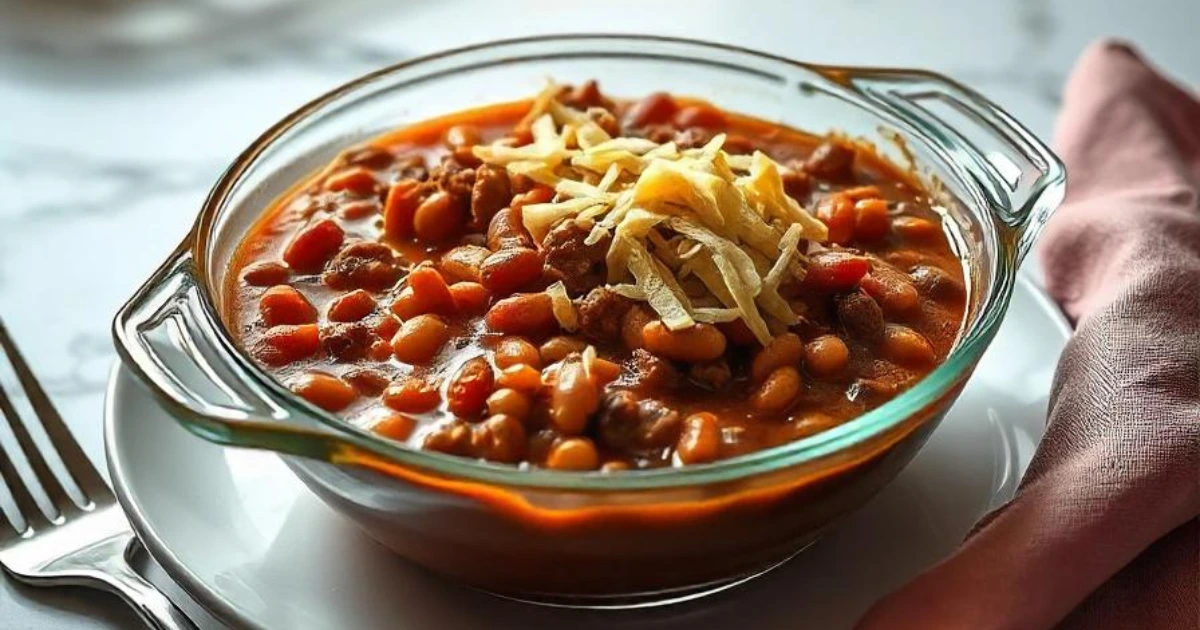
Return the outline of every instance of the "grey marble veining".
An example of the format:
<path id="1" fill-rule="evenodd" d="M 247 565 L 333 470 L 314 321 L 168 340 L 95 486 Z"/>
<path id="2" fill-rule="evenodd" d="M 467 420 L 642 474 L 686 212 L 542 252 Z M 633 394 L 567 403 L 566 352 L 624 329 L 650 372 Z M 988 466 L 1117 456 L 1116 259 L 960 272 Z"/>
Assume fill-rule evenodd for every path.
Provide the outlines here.
<path id="1" fill-rule="evenodd" d="M 206 191 L 225 165 L 259 132 L 302 102 L 365 71 L 419 54 L 494 38 L 553 32 L 647 32 L 718 40 L 817 62 L 925 67 L 949 74 L 987 94 L 1042 136 L 1049 138 L 1063 82 L 1077 53 L 1090 41 L 1109 34 L 1129 38 L 1184 82 L 1200 82 L 1200 48 L 1193 32 L 1200 19 L 1200 3 L 1190 0 L 1014 0 L 966 3 L 934 0 L 821 2 L 611 1 L 602 3 L 474 2 L 467 0 L 332 3 L 295 0 L 51 3 L 0 0 L 0 295 L 0 312 L 92 455 L 99 455 L 99 426 L 106 371 L 115 358 L 108 332 L 111 314 L 185 234 Z M 5 628 L 124 627 L 131 621 L 98 598 L 16 592 L 6 580 L 0 587 L 0 618 Z M 82 613 L 56 612 L 64 600 Z"/>

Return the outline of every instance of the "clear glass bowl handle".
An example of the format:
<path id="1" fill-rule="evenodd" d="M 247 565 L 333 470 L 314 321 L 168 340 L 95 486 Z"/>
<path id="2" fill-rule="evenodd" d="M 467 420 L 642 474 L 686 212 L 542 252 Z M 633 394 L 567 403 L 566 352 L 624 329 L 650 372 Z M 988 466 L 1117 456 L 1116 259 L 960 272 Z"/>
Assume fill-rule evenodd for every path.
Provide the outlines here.
<path id="1" fill-rule="evenodd" d="M 847 69 L 842 77 L 864 97 L 885 110 L 901 122 L 922 131 L 937 142 L 935 149 L 977 183 L 984 196 L 984 202 L 1012 240 L 1011 249 L 1018 264 L 1030 250 L 1035 240 L 1065 194 L 1066 173 L 1062 162 L 1038 137 L 979 93 L 944 77 L 920 71 Z"/>
<path id="2" fill-rule="evenodd" d="M 117 314 L 112 327 L 117 348 L 125 362 L 174 414 L 190 420 L 182 424 L 206 439 L 223 444 L 274 450 L 328 461 L 339 445 L 331 433 L 305 427 L 294 421 L 292 413 L 279 404 L 265 385 L 245 376 L 248 371 L 241 366 L 232 349 L 222 347 L 214 318 L 203 309 L 193 255 L 184 242 Z"/>

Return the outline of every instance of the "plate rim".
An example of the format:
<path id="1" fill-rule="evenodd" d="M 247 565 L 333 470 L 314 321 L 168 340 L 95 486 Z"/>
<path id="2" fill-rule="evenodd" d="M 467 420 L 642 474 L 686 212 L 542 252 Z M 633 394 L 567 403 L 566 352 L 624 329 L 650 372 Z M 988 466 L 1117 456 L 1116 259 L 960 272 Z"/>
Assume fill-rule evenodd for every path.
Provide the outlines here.
<path id="1" fill-rule="evenodd" d="M 122 370 L 126 369 L 120 359 L 116 359 L 110 368 L 105 390 L 105 401 L 103 413 L 103 438 L 106 461 L 114 493 L 139 541 L 147 553 L 181 589 L 191 600 L 219 621 L 228 625 L 259 630 L 272 630 L 249 617 L 212 589 L 183 562 L 151 527 L 148 518 L 133 498 L 123 471 L 119 450 L 116 446 L 116 389 Z M 1065 343 L 1073 335 L 1073 329 L 1057 305 L 1041 286 L 1026 274 L 1018 274 L 1017 289 L 1028 291 L 1036 304 L 1063 337 Z"/>

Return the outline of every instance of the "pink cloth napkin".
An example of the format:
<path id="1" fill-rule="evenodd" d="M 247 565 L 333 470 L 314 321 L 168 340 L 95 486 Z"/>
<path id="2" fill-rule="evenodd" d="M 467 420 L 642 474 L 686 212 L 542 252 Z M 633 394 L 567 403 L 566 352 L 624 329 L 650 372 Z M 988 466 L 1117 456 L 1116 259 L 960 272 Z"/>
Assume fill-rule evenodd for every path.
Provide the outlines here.
<path id="1" fill-rule="evenodd" d="M 1013 501 L 982 520 L 955 554 L 875 605 L 858 626 L 859 630 L 954 629 L 991 630 L 1200 628 L 1200 206 L 1200 105 L 1195 96 L 1158 75 L 1127 45 L 1104 41 L 1085 52 L 1069 80 L 1055 141 L 1070 173 L 1067 200 L 1051 222 L 1040 246 L 1050 292 L 1078 328 L 1062 356 L 1053 387 L 1047 432 Z"/>

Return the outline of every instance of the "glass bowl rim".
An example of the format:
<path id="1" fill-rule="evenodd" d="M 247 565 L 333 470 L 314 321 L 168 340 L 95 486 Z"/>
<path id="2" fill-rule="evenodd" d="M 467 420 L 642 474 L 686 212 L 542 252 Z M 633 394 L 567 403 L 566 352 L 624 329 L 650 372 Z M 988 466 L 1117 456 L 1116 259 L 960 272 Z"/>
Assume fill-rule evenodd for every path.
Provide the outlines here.
<path id="1" fill-rule="evenodd" d="M 914 75 L 962 88 L 952 80 L 934 72 L 896 68 L 854 67 L 812 64 L 739 46 L 687 38 L 637 34 L 597 34 L 580 33 L 543 35 L 492 40 L 415 57 L 368 73 L 333 88 L 286 115 L 257 138 L 227 168 L 207 195 L 195 224 L 178 252 L 190 251 L 195 262 L 201 314 L 238 367 L 287 406 L 319 421 L 329 432 L 326 438 L 338 445 L 352 444 L 395 465 L 490 485 L 514 488 L 524 487 L 578 491 L 642 491 L 729 482 L 811 462 L 842 452 L 901 425 L 947 393 L 973 366 L 993 338 L 1006 310 L 1014 287 L 1016 266 L 1012 252 L 997 251 L 991 285 L 979 288 L 985 307 L 944 361 L 912 387 L 878 407 L 836 427 L 799 440 L 707 464 L 608 473 L 556 471 L 499 464 L 413 448 L 377 437 L 296 396 L 257 364 L 236 344 L 215 304 L 205 264 L 217 219 L 243 174 L 255 166 L 259 157 L 298 124 L 321 121 L 322 108 L 390 76 L 454 57 L 493 53 L 493 58 L 467 59 L 469 67 L 502 65 L 524 59 L 500 56 L 510 47 L 568 42 L 577 44 L 590 41 L 610 47 L 609 56 L 618 52 L 636 56 L 625 45 L 642 42 L 737 56 L 786 65 L 828 77 L 841 77 L 857 73 Z M 548 50 L 536 56 L 540 59 L 588 58 L 588 54 L 576 51 L 557 54 Z M 735 68 L 741 67 L 737 59 L 726 59 L 721 64 Z M 1029 204 L 1036 202 L 1041 193 L 1033 195 Z"/>

